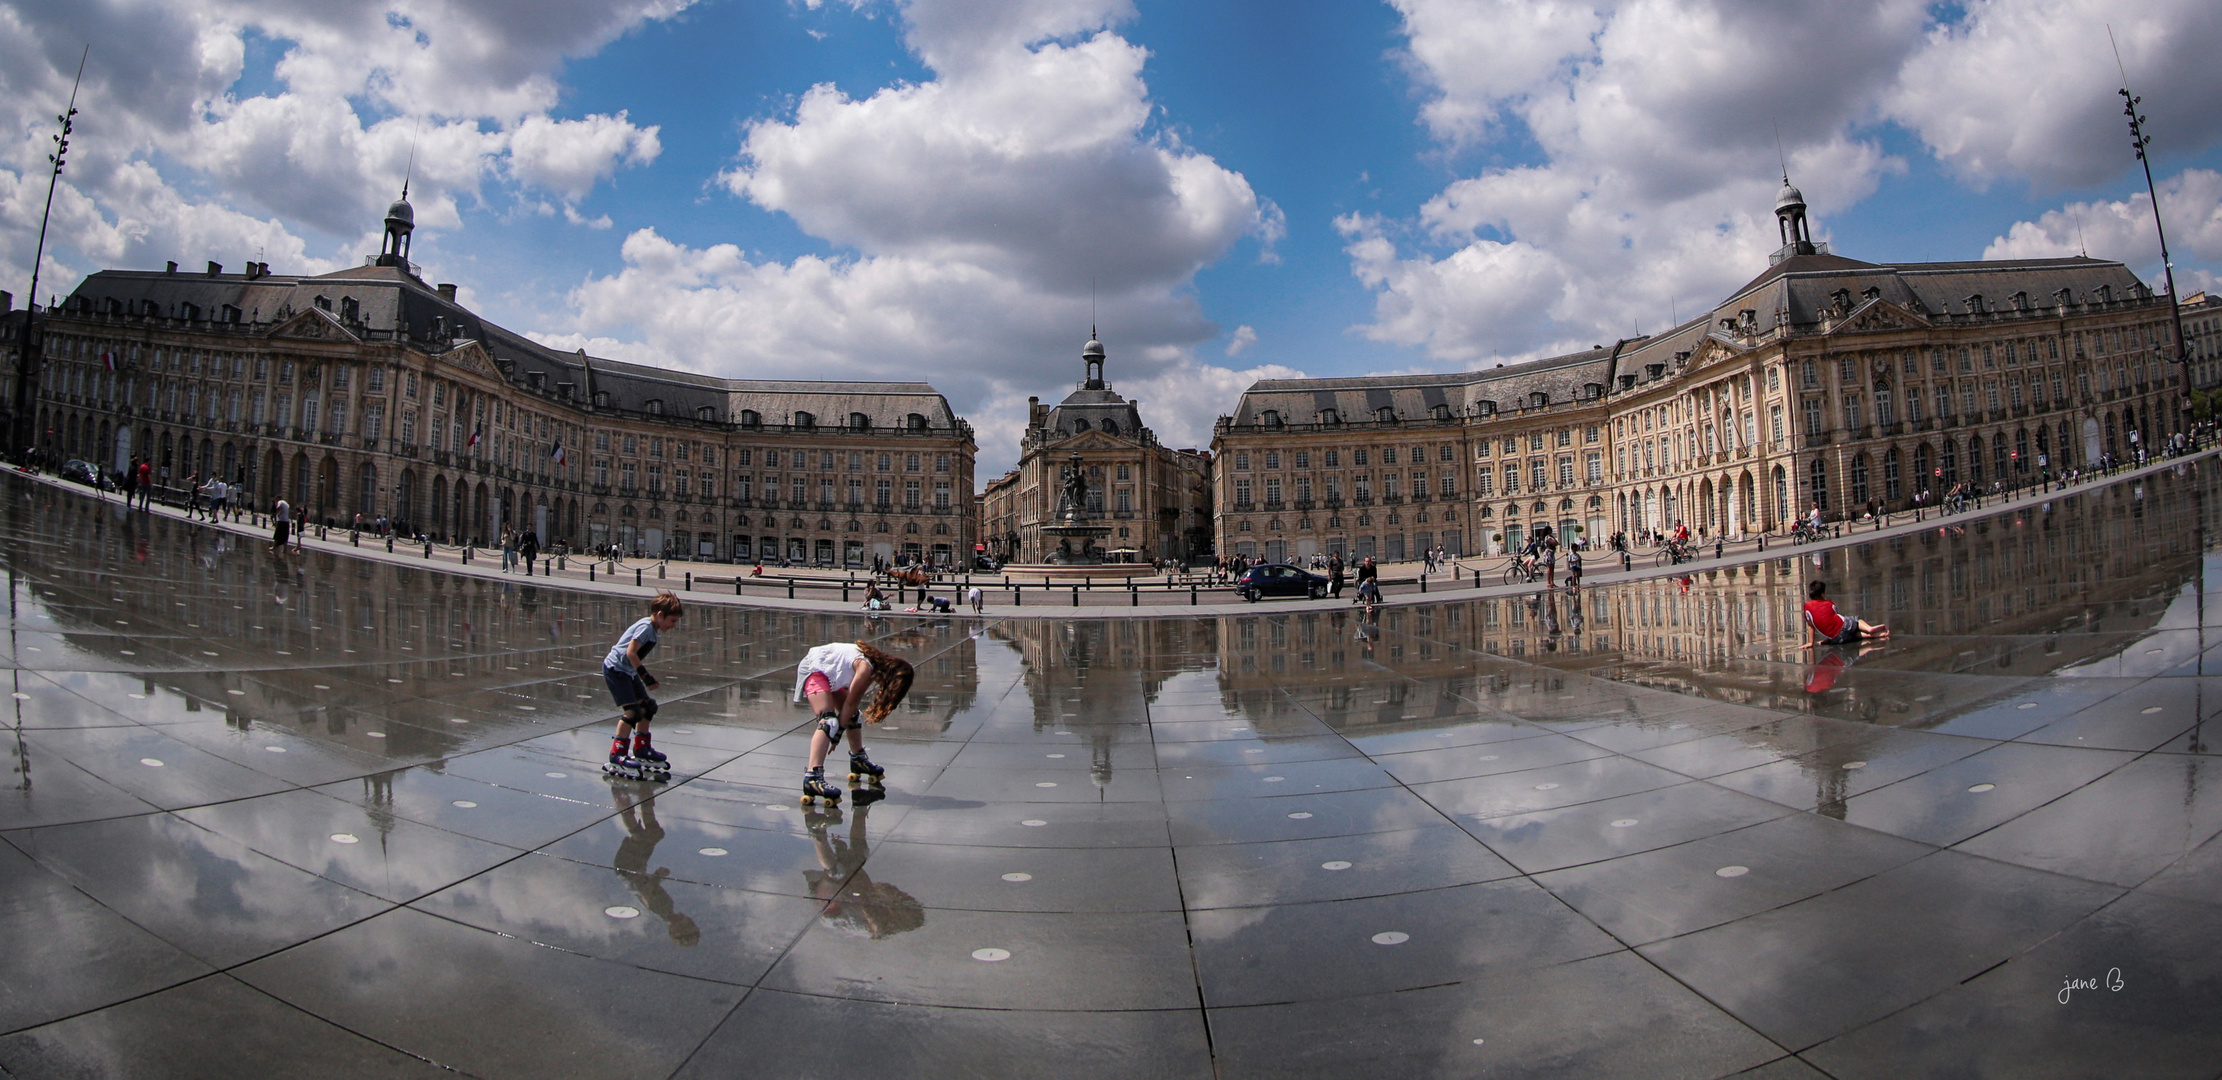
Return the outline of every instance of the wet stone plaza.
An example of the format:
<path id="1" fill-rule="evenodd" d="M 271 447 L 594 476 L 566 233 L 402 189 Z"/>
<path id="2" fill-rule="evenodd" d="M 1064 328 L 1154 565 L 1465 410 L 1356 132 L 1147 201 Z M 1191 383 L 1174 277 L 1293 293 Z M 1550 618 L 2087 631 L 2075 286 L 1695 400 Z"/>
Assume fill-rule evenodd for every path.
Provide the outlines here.
<path id="1" fill-rule="evenodd" d="M 2215 1077 L 2222 1069 L 2222 820 L 2210 712 L 2222 711 L 2222 569 L 2212 543 L 2222 475 L 2212 460 L 1914 534 L 1560 595 L 1453 599 L 1380 610 L 1283 608 L 1092 621 L 1031 617 L 888 619 L 695 603 L 656 654 L 666 785 L 603 778 L 612 710 L 598 662 L 644 601 L 312 553 L 278 559 L 256 540 L 12 476 L 0 484 L 12 726 L 0 829 L 0 1061 L 7 1077 L 603 1077 L 1048 1076 Z M 888 772 L 885 798 L 811 810 L 798 804 L 810 719 L 790 698 L 805 649 L 862 638 L 915 663 L 917 686 L 867 745 Z M 1882 648 L 1800 652 L 1802 586 L 1818 576 L 1847 610 L 1896 631 Z"/>

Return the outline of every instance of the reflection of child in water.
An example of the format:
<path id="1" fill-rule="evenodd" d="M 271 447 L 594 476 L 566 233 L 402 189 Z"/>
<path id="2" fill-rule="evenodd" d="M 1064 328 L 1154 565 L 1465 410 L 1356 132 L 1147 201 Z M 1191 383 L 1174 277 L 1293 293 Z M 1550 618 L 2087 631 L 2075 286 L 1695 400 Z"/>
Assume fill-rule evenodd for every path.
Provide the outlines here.
<path id="1" fill-rule="evenodd" d="M 839 825 L 843 817 L 838 809 L 806 812 L 805 817 L 822 869 L 803 871 L 811 895 L 822 901 L 821 918 L 826 924 L 852 934 L 878 939 L 920 928 L 925 920 L 923 904 L 894 885 L 873 880 L 864 868 L 869 852 L 865 829 L 872 793 L 858 792 L 846 839 L 829 837 L 827 825 Z"/>
<path id="2" fill-rule="evenodd" d="M 655 848 L 665 835 L 655 817 L 652 798 L 626 806 L 626 795 L 612 786 L 621 808 L 620 820 L 627 833 L 613 859 L 616 871 L 638 898 L 642 907 L 666 923 L 672 941 L 681 946 L 695 946 L 700 940 L 700 929 L 691 918 L 674 910 L 673 901 L 663 888 L 662 879 L 670 875 L 669 868 L 658 867 L 652 874 L 647 869 Z"/>

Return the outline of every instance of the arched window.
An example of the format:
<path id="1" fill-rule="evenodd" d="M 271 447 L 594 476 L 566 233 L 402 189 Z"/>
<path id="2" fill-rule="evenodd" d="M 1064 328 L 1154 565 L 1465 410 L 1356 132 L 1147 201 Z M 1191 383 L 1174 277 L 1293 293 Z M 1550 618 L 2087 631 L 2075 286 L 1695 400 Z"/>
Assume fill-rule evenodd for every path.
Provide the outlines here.
<path id="1" fill-rule="evenodd" d="M 871 427 L 871 420 L 867 414 L 860 412 L 852 412 L 849 417 L 849 426 L 854 429 L 867 429 Z"/>
<path id="2" fill-rule="evenodd" d="M 1899 449 L 1893 446 L 1886 451 L 1883 462 L 1884 497 L 1887 502 L 1895 503 L 1903 497 L 1901 470 L 1901 457 Z"/>
<path id="3" fill-rule="evenodd" d="M 1278 427 L 1282 424 L 1280 411 L 1268 409 L 1262 412 L 1260 420 L 1261 424 L 1266 427 Z"/>
<path id="4" fill-rule="evenodd" d="M 1102 423 L 1102 430 L 1107 434 L 1115 435 L 1118 434 L 1119 429 L 1115 421 L 1111 419 L 1105 419 Z"/>
<path id="5" fill-rule="evenodd" d="M 907 415 L 907 425 L 910 430 L 918 431 L 927 430 L 929 425 L 925 416 L 917 413 L 912 413 Z"/>
<path id="6" fill-rule="evenodd" d="M 1340 419 L 1338 410 L 1330 408 L 1319 411 L 1320 423 L 1324 425 L 1339 425 Z"/>
<path id="7" fill-rule="evenodd" d="M 813 414 L 802 411 L 798 411 L 793 414 L 793 427 L 804 429 L 811 429 L 815 427 L 816 418 Z"/>
<path id="8" fill-rule="evenodd" d="M 1075 417 L 1073 421 L 1074 432 L 1085 432 L 1092 429 L 1089 421 L 1083 417 Z"/>
<path id="9" fill-rule="evenodd" d="M 743 409 L 739 414 L 739 424 L 744 427 L 757 427 L 761 425 L 761 416 L 756 410 Z"/>

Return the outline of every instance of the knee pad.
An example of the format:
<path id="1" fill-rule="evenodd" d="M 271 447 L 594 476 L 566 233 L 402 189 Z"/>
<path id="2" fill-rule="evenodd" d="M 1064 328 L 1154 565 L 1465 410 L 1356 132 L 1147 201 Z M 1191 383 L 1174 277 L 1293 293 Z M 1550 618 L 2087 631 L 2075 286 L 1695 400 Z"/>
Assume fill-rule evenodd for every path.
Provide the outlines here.
<path id="1" fill-rule="evenodd" d="M 645 721 L 648 716 L 639 701 L 623 706 L 621 712 L 625 722 L 636 726 Z"/>
<path id="2" fill-rule="evenodd" d="M 642 714 L 641 721 L 645 722 L 654 718 L 659 709 L 658 703 L 650 697 L 639 703 Z"/>

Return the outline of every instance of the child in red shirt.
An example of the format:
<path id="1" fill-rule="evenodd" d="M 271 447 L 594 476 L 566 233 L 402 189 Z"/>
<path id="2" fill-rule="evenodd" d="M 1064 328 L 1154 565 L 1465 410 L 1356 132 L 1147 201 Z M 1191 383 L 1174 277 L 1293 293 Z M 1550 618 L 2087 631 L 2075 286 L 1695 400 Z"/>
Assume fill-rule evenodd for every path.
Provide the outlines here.
<path id="1" fill-rule="evenodd" d="M 1853 643 L 1863 638 L 1874 639 L 1888 638 L 1889 631 L 1886 625 L 1868 623 L 1855 617 L 1841 614 L 1832 602 L 1825 598 L 1826 584 L 1817 580 L 1809 585 L 1809 599 L 1804 606 L 1807 638 L 1803 648 L 1810 649 L 1820 644 L 1840 645 Z"/>

